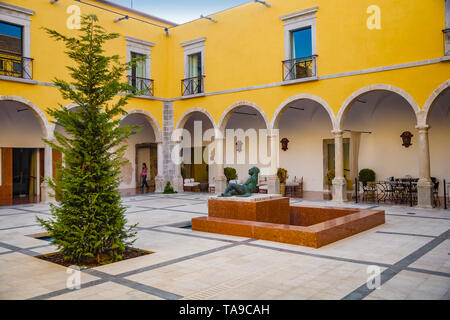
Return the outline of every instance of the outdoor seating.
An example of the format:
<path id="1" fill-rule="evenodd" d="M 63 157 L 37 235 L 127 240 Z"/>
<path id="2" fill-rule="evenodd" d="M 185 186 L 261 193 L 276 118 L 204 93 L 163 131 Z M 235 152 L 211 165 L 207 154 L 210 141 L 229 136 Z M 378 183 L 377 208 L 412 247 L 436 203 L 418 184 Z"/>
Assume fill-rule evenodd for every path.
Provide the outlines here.
<path id="1" fill-rule="evenodd" d="M 191 192 L 199 192 L 200 190 L 199 188 L 200 184 L 199 182 L 195 182 L 195 179 L 191 179 L 193 178 L 189 179 L 185 179 L 184 182 L 184 191 Z"/>

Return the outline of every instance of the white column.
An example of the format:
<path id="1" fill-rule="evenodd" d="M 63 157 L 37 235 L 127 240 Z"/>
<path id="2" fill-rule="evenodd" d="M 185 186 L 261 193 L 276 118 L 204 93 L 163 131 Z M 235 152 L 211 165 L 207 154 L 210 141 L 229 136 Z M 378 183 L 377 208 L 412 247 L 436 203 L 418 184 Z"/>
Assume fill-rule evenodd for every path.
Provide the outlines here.
<path id="1" fill-rule="evenodd" d="M 164 176 L 163 167 L 164 159 L 163 148 L 163 144 L 162 142 L 158 142 L 157 147 L 157 175 L 155 178 L 155 192 L 159 193 L 163 193 L 165 185 L 164 184 Z"/>
<path id="2" fill-rule="evenodd" d="M 343 140 L 343 136 L 344 132 L 340 130 L 333 131 L 335 139 L 335 177 L 333 181 L 333 201 L 339 203 L 347 201 L 346 188 L 346 182 L 344 172 L 344 161 Z"/>
<path id="3" fill-rule="evenodd" d="M 180 192 L 178 193 L 184 192 L 183 183 L 184 183 L 183 179 L 181 175 L 181 158 L 180 160 L 174 163 L 174 170 L 175 170 L 171 183 L 175 191 Z M 179 140 L 174 142 L 174 147 L 177 152 L 181 151 L 181 140 Z"/>
<path id="4" fill-rule="evenodd" d="M 419 171 L 418 194 L 418 207 L 425 208 L 432 208 L 433 196 L 433 184 L 431 180 L 430 158 L 429 145 L 428 131 L 429 127 L 426 125 L 424 126 L 417 126 L 419 133 Z"/>
<path id="5" fill-rule="evenodd" d="M 216 144 L 216 155 L 215 160 L 216 162 L 217 174 L 214 180 L 216 181 L 214 182 L 215 188 L 215 193 L 217 194 L 221 194 L 225 191 L 226 187 L 226 178 L 224 174 L 224 164 L 225 160 L 224 151 L 224 139 L 223 134 L 216 134 L 215 140 Z"/>
<path id="6" fill-rule="evenodd" d="M 280 182 L 278 178 L 277 173 L 279 166 L 279 135 L 278 130 L 273 130 L 270 134 L 269 138 L 271 151 L 271 157 L 270 174 L 268 178 L 268 186 L 267 184 L 269 194 L 280 194 Z"/>
<path id="7" fill-rule="evenodd" d="M 48 145 L 46 145 L 44 151 L 44 179 L 51 179 L 52 177 L 53 165 L 52 152 L 52 148 Z M 52 199 L 49 195 L 49 193 L 53 193 L 53 191 L 45 180 L 44 180 L 42 184 L 41 185 L 41 202 L 46 203 L 50 202 L 53 200 Z"/>

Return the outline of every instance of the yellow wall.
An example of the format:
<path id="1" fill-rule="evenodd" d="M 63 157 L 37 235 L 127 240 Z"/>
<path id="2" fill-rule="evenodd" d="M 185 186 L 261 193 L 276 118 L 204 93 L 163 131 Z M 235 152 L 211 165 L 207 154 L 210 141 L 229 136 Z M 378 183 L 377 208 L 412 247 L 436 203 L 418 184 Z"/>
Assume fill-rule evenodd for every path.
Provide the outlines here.
<path id="1" fill-rule="evenodd" d="M 169 99 L 178 98 L 180 94 L 180 81 L 184 76 L 183 48 L 180 43 L 201 37 L 206 37 L 205 47 L 206 93 L 282 82 L 282 61 L 285 57 L 283 21 L 278 18 L 283 15 L 318 5 L 317 27 L 318 76 L 323 76 L 440 58 L 444 51 L 442 31 L 445 27 L 444 0 L 301 0 L 270 0 L 271 8 L 255 3 L 250 3 L 212 15 L 219 22 L 215 23 L 203 19 L 170 28 L 170 37 L 166 36 L 163 29 L 134 20 L 128 20 L 117 23 L 112 22 L 117 15 L 70 0 L 61 0 L 52 6 L 48 0 L 8 0 L 5 2 L 36 11 L 32 17 L 31 46 L 31 56 L 34 60 L 33 79 L 42 82 L 51 82 L 54 77 L 67 78 L 65 67 L 70 63 L 64 52 L 62 44 L 50 39 L 42 27 L 54 29 L 66 34 L 74 31 L 66 29 L 67 7 L 74 4 L 80 6 L 83 14 L 95 13 L 107 31 L 155 42 L 151 55 L 151 71 L 155 84 L 155 97 Z M 354 92 L 363 87 L 375 84 L 389 84 L 400 88 L 410 94 L 421 108 L 435 88 L 449 79 L 450 62 L 441 62 L 424 66 L 302 83 L 298 84 L 179 100 L 174 101 L 175 123 L 184 112 L 194 107 L 204 108 L 212 114 L 217 123 L 226 108 L 238 101 L 251 101 L 262 107 L 270 121 L 278 105 L 290 97 L 302 93 L 314 94 L 325 100 L 337 114 L 344 101 Z M 0 80 L 0 95 L 16 95 L 30 100 L 43 110 L 58 103 L 63 103 L 57 90 L 48 86 L 23 84 Z M 162 128 L 162 101 L 134 98 L 126 109 L 143 109 L 154 115 Z M 367 7 L 374 4 L 381 8 L 381 30 L 370 30 L 366 27 Z M 108 44 L 108 53 L 126 57 L 126 40 L 122 37 Z M 90 0 L 86 1 L 126 14 L 128 12 Z M 128 13 L 132 16 L 166 26 L 161 22 Z"/>

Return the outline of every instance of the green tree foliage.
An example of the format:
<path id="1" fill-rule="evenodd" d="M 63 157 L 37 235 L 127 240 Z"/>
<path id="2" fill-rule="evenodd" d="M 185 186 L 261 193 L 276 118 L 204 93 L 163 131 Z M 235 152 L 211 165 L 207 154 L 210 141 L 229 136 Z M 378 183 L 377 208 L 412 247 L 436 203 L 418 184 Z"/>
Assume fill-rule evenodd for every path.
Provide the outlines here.
<path id="1" fill-rule="evenodd" d="M 118 38 L 118 34 L 106 32 L 98 23 L 97 16 L 92 15 L 83 17 L 82 26 L 77 37 L 67 37 L 53 30 L 46 29 L 47 33 L 53 38 L 64 43 L 67 54 L 74 63 L 67 67 L 71 78 L 71 83 L 57 78 L 53 82 L 58 87 L 63 98 L 76 104 L 77 108 L 69 110 L 61 105 L 57 108 L 48 108 L 47 113 L 54 117 L 54 123 L 64 128 L 65 134 L 55 133 L 56 142 L 44 141 L 63 154 L 64 166 L 59 165 L 59 170 L 54 180 L 47 181 L 57 195 L 59 202 L 51 205 L 52 218 L 48 220 L 37 219 L 52 236 L 56 244 L 66 260 L 78 263 L 95 259 L 99 263 L 122 260 L 123 251 L 134 242 L 136 225 L 126 228 L 125 210 L 118 189 L 120 183 L 119 176 L 120 168 L 125 162 L 121 160 L 126 149 L 124 139 L 137 132 L 135 126 L 120 126 L 120 117 L 126 115 L 124 107 L 132 94 L 126 93 L 136 91 L 121 80 L 130 64 L 120 63 L 118 55 L 106 56 L 103 47 L 106 42 Z"/>
<path id="2" fill-rule="evenodd" d="M 224 174 L 226 178 L 228 183 L 229 183 L 230 180 L 234 180 L 237 179 L 238 176 L 237 175 L 236 169 L 230 167 L 226 167 L 225 169 L 224 167 Z"/>

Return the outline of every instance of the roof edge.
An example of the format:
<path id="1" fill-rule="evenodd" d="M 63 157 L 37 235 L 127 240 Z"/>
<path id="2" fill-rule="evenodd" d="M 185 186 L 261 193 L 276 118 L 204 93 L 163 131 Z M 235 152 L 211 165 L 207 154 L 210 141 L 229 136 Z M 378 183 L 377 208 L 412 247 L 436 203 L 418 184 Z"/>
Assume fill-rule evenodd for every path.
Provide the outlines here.
<path id="1" fill-rule="evenodd" d="M 107 0 L 94 0 L 92 1 L 97 2 L 105 4 L 126 11 L 154 20 L 173 26 L 178 26 L 178 24 L 171 21 L 154 16 L 141 11 L 124 6 Z"/>

